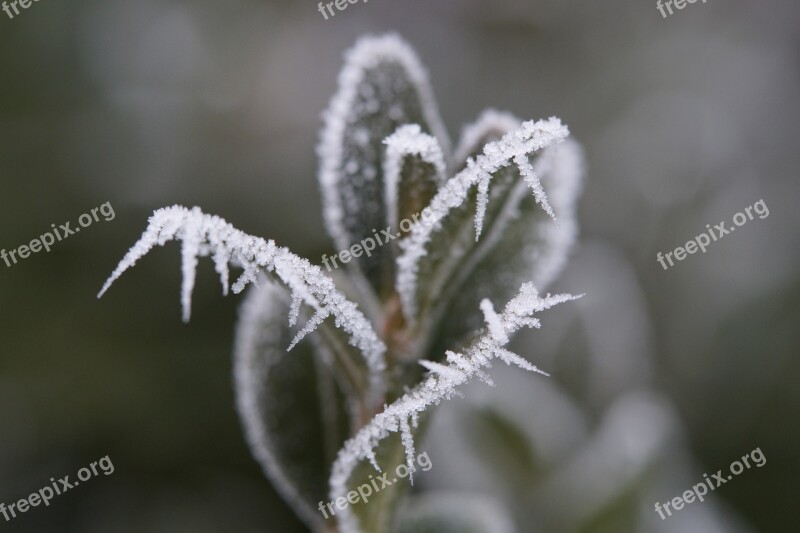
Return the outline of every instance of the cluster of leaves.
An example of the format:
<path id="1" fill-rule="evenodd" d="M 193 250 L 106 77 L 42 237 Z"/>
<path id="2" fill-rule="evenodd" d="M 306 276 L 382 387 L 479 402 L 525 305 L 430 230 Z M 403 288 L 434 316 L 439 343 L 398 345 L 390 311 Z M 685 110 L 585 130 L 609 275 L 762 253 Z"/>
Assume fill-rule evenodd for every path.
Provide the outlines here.
<path id="1" fill-rule="evenodd" d="M 540 327 L 534 314 L 575 297 L 568 295 L 540 296 L 539 291 L 560 272 L 577 232 L 574 210 L 582 173 L 581 152 L 558 119 L 522 122 L 509 114 L 488 111 L 466 129 L 453 152 L 437 111 L 426 74 L 411 48 L 395 35 L 363 38 L 347 54 L 338 89 L 327 111 L 318 152 L 321 160 L 320 179 L 326 225 L 336 246 L 343 250 L 387 227 L 394 233 L 401 220 L 419 219 L 407 234 L 349 262 L 345 270 L 329 277 L 320 268 L 270 241 L 244 234 L 220 218 L 178 206 L 155 211 L 142 238 L 129 250 L 100 293 L 156 245 L 177 239 L 182 242 L 184 320 L 188 319 L 198 257 L 211 256 L 227 293 L 230 265 L 244 270 L 232 287 L 235 293 L 254 283 L 242 308 L 235 350 L 235 368 L 238 405 L 250 448 L 272 482 L 307 525 L 317 531 L 423 531 L 450 520 L 442 516 L 406 518 L 396 512 L 405 484 L 397 483 L 374 496 L 369 503 L 356 503 L 325 519 L 317 502 L 340 499 L 376 471 L 414 462 L 415 446 L 431 408 L 459 393 L 459 387 L 477 378 L 491 384 L 487 369 L 497 360 L 535 372 L 533 364 L 504 348 L 514 333 L 524 327 Z M 489 299 L 508 303 L 499 313 Z M 477 531 L 489 531 L 477 522 L 470 527 Z M 464 513 L 458 523 L 475 514 Z"/>

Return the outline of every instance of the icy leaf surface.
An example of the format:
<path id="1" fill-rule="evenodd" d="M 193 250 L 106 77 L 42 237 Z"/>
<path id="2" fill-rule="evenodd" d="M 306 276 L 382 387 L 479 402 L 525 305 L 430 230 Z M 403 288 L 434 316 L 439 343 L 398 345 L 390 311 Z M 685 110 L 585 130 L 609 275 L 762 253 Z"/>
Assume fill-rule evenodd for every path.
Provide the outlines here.
<path id="1" fill-rule="evenodd" d="M 546 120 L 525 122 L 504 134 L 501 139 L 486 144 L 481 154 L 467 161 L 466 168 L 445 183 L 422 213 L 423 222 L 414 226 L 409 236 L 401 244 L 402 252 L 397 261 L 398 272 L 396 285 L 407 320 L 412 323 L 417 322 L 422 311 L 427 311 L 426 306 L 420 307 L 420 300 L 438 301 L 444 288 L 463 261 L 466 255 L 478 249 L 481 245 L 469 244 L 468 239 L 477 242 L 486 223 L 490 221 L 491 232 L 483 246 L 483 254 L 501 239 L 504 227 L 515 216 L 517 204 L 523 199 L 518 195 L 509 203 L 510 195 L 514 193 L 514 183 L 519 178 L 532 191 L 535 202 L 548 216 L 554 214 L 537 176 L 527 161 L 528 156 L 563 141 L 568 136 L 568 130 L 556 117 Z M 464 226 L 464 220 L 474 209 L 474 230 Z M 449 246 L 444 252 L 436 253 L 442 246 Z M 424 275 L 424 284 L 420 280 L 421 269 Z"/>
<path id="2" fill-rule="evenodd" d="M 544 290 L 561 271 L 577 238 L 578 230 L 576 209 L 584 171 L 582 151 L 577 142 L 568 139 L 562 143 L 544 149 L 531 166 L 531 170 L 539 177 L 543 189 L 547 191 L 554 211 L 558 215 L 559 225 L 554 225 L 550 217 L 536 202 L 523 180 L 518 180 L 506 201 L 506 208 L 477 248 L 461 262 L 455 274 L 449 277 L 450 285 L 443 290 L 444 297 L 439 298 L 440 305 L 429 312 L 429 316 L 440 316 L 446 318 L 435 332 L 436 338 L 432 345 L 434 353 L 463 340 L 482 323 L 479 313 L 463 311 L 474 309 L 482 299 L 490 295 L 498 299 L 511 298 L 522 281 L 528 280 Z"/>
<path id="3" fill-rule="evenodd" d="M 326 225 L 338 250 L 343 250 L 386 227 L 383 157 L 385 148 L 382 141 L 403 125 L 418 124 L 423 132 L 435 136 L 444 153 L 448 153 L 449 143 L 437 111 L 426 73 L 411 47 L 395 35 L 362 38 L 346 55 L 345 65 L 339 76 L 339 87 L 324 116 L 325 124 L 318 149 L 321 162 L 319 175 Z M 393 283 L 389 274 L 392 269 L 391 247 L 378 247 L 371 256 L 364 255 L 349 263 L 350 270 L 364 275 L 376 294 L 381 295 Z"/>
<path id="4" fill-rule="evenodd" d="M 234 355 L 234 371 L 237 407 L 251 451 L 276 489 L 310 527 L 320 528 L 323 518 L 316 509 L 318 501 L 326 498 L 329 465 L 347 435 L 347 415 L 342 395 L 336 388 L 329 371 L 316 357 L 309 342 L 302 342 L 291 355 L 286 353 L 286 346 L 294 334 L 284 321 L 290 304 L 288 291 L 273 282 L 264 279 L 260 286 L 251 288 L 242 306 L 237 328 Z"/>

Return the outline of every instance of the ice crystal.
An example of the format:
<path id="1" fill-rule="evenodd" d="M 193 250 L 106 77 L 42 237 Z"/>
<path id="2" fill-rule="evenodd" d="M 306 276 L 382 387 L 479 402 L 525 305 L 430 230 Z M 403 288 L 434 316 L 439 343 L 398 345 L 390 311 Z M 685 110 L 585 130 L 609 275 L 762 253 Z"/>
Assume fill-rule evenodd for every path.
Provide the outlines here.
<path id="1" fill-rule="evenodd" d="M 405 124 L 424 124 L 427 131 L 436 138 L 444 153 L 449 153 L 449 142 L 438 112 L 426 72 L 411 47 L 395 34 L 378 37 L 364 37 L 346 54 L 344 67 L 339 76 L 337 91 L 324 115 L 325 122 L 317 152 L 320 158 L 319 180 L 323 201 L 323 213 L 327 228 L 338 249 L 346 249 L 370 233 L 371 229 L 385 227 L 386 214 L 382 208 L 384 199 L 384 180 L 382 176 L 382 152 L 384 139 Z M 351 270 L 373 278 L 384 251 L 379 249 L 374 256 L 349 263 Z M 364 283 L 356 278 L 355 283 L 363 289 Z"/>

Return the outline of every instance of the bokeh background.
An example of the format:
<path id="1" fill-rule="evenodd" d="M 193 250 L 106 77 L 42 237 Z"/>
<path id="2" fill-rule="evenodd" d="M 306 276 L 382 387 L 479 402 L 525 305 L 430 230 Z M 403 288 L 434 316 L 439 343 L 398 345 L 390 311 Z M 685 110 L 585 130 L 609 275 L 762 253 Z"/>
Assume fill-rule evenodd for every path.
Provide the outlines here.
<path id="1" fill-rule="evenodd" d="M 475 462 L 450 463 L 441 439 L 456 438 L 446 427 L 471 406 L 501 405 L 511 391 L 530 402 L 519 420 L 533 412 L 550 412 L 549 422 L 526 427 L 552 447 L 574 427 L 590 431 L 611 413 L 633 409 L 634 445 L 621 455 L 645 454 L 648 477 L 686 475 L 644 503 L 663 502 L 758 446 L 768 460 L 718 490 L 707 508 L 744 531 L 789 531 L 796 526 L 796 484 L 800 476 L 800 359 L 799 182 L 800 6 L 792 0 L 697 2 L 663 20 L 653 1 L 379 0 L 356 4 L 326 22 L 311 0 L 273 1 L 81 0 L 35 3 L 12 20 L 0 14 L 0 248 L 11 249 L 110 200 L 116 219 L 100 223 L 10 268 L 0 262 L 0 501 L 11 502 L 108 454 L 116 472 L 92 480 L 9 523 L 0 519 L 0 531 L 161 532 L 304 531 L 276 494 L 247 450 L 234 407 L 230 356 L 239 297 L 222 298 L 210 262 L 201 263 L 191 324 L 180 323 L 178 246 L 154 252 L 99 301 L 94 298 L 104 279 L 143 229 L 151 210 L 171 204 L 198 205 L 250 233 L 271 238 L 312 260 L 334 251 L 321 222 L 315 151 L 321 113 L 334 90 L 343 52 L 359 35 L 396 30 L 412 43 L 426 64 L 452 138 L 486 106 L 507 110 L 527 119 L 559 115 L 585 147 L 589 172 L 580 206 L 581 239 L 569 267 L 551 290 L 588 293 L 584 301 L 547 314 L 542 331 L 521 336 L 516 349 L 553 374 L 549 380 L 497 371 L 498 389 L 472 393 L 461 406 L 445 407 L 429 441 L 434 472 L 428 488 L 477 487 Z M 762 198 L 771 212 L 665 272 L 654 259 Z M 610 482 L 602 468 L 581 468 L 586 495 L 566 490 L 578 502 L 591 502 Z M 635 443 L 669 426 L 660 446 Z M 573 406 L 556 408 L 547 388 Z M 548 489 L 553 496 L 570 484 L 563 480 Z"/>

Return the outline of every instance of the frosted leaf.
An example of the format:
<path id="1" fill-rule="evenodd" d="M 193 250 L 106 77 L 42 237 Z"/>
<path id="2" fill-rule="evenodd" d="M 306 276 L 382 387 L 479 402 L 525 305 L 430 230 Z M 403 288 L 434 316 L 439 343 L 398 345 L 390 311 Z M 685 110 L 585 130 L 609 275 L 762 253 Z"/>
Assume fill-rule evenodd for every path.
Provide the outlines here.
<path id="1" fill-rule="evenodd" d="M 244 272 L 234 286 L 234 292 L 239 293 L 248 283 L 255 283 L 260 272 L 266 273 L 286 286 L 294 299 L 300 298 L 315 313 L 298 336 L 299 340 L 329 316 L 333 316 L 336 326 L 348 334 L 350 344 L 359 350 L 363 356 L 369 371 L 371 402 L 377 401 L 384 393 L 385 346 L 375 333 L 370 324 L 355 304 L 346 299 L 320 268 L 291 253 L 288 249 L 276 246 L 274 242 L 248 235 L 235 228 L 220 217 L 205 214 L 197 207 L 190 210 L 179 205 L 158 210 L 150 217 L 148 226 L 139 240 L 132 246 L 103 286 L 97 297 L 101 297 L 116 279 L 157 245 L 161 246 L 172 240 L 181 240 L 184 277 L 182 287 L 182 300 L 184 321 L 190 318 L 191 295 L 194 283 L 194 271 L 198 256 L 213 254 L 219 258 L 226 257 L 226 263 L 243 268 Z M 294 310 L 288 312 L 294 320 Z"/>
<path id="2" fill-rule="evenodd" d="M 436 138 L 423 132 L 419 125 L 414 124 L 401 127 L 384 141 L 386 148 L 384 163 L 385 191 L 385 201 L 387 212 L 387 223 L 396 233 L 401 222 L 408 219 L 413 221 L 412 217 L 420 212 L 427 204 L 445 178 L 446 168 L 443 153 Z"/>
<path id="3" fill-rule="evenodd" d="M 463 339 L 481 325 L 482 318 L 479 313 L 462 311 L 476 308 L 485 296 L 504 300 L 514 294 L 522 281 L 532 281 L 538 288 L 546 288 L 563 268 L 578 234 L 576 211 L 583 173 L 583 160 L 580 147 L 575 141 L 568 139 L 563 143 L 546 148 L 533 164 L 533 170 L 539 176 L 554 211 L 559 216 L 559 225 L 553 224 L 551 219 L 530 195 L 530 189 L 523 183 L 518 183 L 509 198 L 508 207 L 515 206 L 493 224 L 500 232 L 491 231 L 483 237 L 479 247 L 460 263 L 458 270 L 450 277 L 457 290 L 450 289 L 438 300 L 446 302 L 436 314 L 448 317 L 435 332 L 436 337 L 430 348 L 435 354 Z M 422 293 L 422 298 L 428 298 L 427 293 Z"/>
<path id="4" fill-rule="evenodd" d="M 575 141 L 568 139 L 562 143 L 544 149 L 535 160 L 533 167 L 549 197 L 553 209 L 560 219 L 557 226 L 547 214 L 534 200 L 527 185 L 518 177 L 513 189 L 505 197 L 499 198 L 505 204 L 490 225 L 491 229 L 471 251 L 456 266 L 455 270 L 443 277 L 447 284 L 438 289 L 431 282 L 431 266 L 427 257 L 421 260 L 422 285 L 417 290 L 426 317 L 422 324 L 427 323 L 428 317 L 448 317 L 433 331 L 425 350 L 436 353 L 465 340 L 482 324 L 481 314 L 469 310 L 477 308 L 485 296 L 504 300 L 513 296 L 522 281 L 531 281 L 538 287 L 546 288 L 563 268 L 578 233 L 576 210 L 583 173 L 583 161 L 580 147 Z M 434 254 L 438 244 L 435 239 L 428 249 Z"/>
<path id="5" fill-rule="evenodd" d="M 438 114 L 426 72 L 411 47 L 397 36 L 364 37 L 346 54 L 344 67 L 339 76 L 338 90 L 324 115 L 325 123 L 318 148 L 321 163 L 319 176 L 326 226 L 338 249 L 345 249 L 371 235 L 374 228 L 384 228 L 387 215 L 384 208 L 383 141 L 401 126 L 408 124 L 419 124 L 424 132 L 434 136 L 442 148 L 446 162 L 449 157 L 449 142 Z M 369 256 L 363 255 L 348 264 L 350 272 L 363 273 L 378 295 L 386 277 L 383 272 L 387 264 L 392 268 L 391 247 L 379 247 Z"/>
<path id="6" fill-rule="evenodd" d="M 462 353 L 447 352 L 447 370 L 438 367 L 436 363 L 427 362 L 422 364 L 433 370 L 422 382 L 387 407 L 345 443 L 333 465 L 330 481 L 330 498 L 334 500 L 345 496 L 348 491 L 348 480 L 359 463 L 370 456 L 382 440 L 399 431 L 406 451 L 406 459 L 413 453 L 413 436 L 407 431 L 409 419 L 460 393 L 458 388 L 468 383 L 486 369 L 490 368 L 494 359 L 498 358 L 508 363 L 522 366 L 519 360 L 504 349 L 504 343 L 499 342 L 489 331 L 485 331 L 470 344 Z M 532 284 L 526 283 L 521 286 L 518 294 L 506 306 L 501 314 L 497 314 L 494 327 L 501 326 L 507 335 L 506 340 L 521 328 L 530 326 L 534 313 L 540 312 L 560 303 L 575 299 L 573 295 L 561 294 L 540 298 Z M 352 510 L 347 508 L 338 515 L 342 529 L 348 533 L 362 531 Z"/>
<path id="7" fill-rule="evenodd" d="M 260 285 L 251 289 L 241 306 L 234 349 L 234 371 L 236 404 L 247 442 L 253 455 L 277 491 L 310 528 L 317 529 L 323 525 L 322 517 L 317 510 L 317 501 L 326 499 L 328 470 L 332 456 L 347 436 L 346 411 L 343 399 L 335 389 L 326 393 L 320 385 L 332 380 L 325 367 L 317 363 L 310 343 L 302 344 L 288 357 L 284 347 L 293 333 L 284 321 L 289 305 L 288 291 L 277 284 L 262 278 Z"/>
<path id="8" fill-rule="evenodd" d="M 419 314 L 418 299 L 420 291 L 426 292 L 430 302 L 437 302 L 445 285 L 456 279 L 453 275 L 458 269 L 467 274 L 470 269 L 462 269 L 462 257 L 475 251 L 472 267 L 502 238 L 504 228 L 516 215 L 516 206 L 523 198 L 514 188 L 514 179 L 519 167 L 517 157 L 525 157 L 563 141 L 569 132 L 556 117 L 545 120 L 524 122 L 518 127 L 504 134 L 500 140 L 487 143 L 481 154 L 467 162 L 467 167 L 445 183 L 421 214 L 425 223 L 415 225 L 407 239 L 400 243 L 402 252 L 397 261 L 398 272 L 396 286 L 407 320 L 414 324 Z M 458 220 L 452 229 L 447 224 L 452 217 L 464 217 L 471 189 L 476 188 L 475 235 L 479 235 L 485 224 L 490 195 L 498 179 L 502 185 L 498 193 L 498 205 L 492 210 L 492 221 L 501 221 L 499 225 L 493 224 L 491 233 L 483 247 L 470 246 L 463 241 L 465 230 Z M 428 258 L 432 238 L 445 231 L 440 244 L 458 242 L 460 246 L 455 246 L 437 259 Z M 533 189 L 542 204 L 549 207 L 537 180 L 530 175 L 524 185 Z M 430 271 L 424 272 L 427 285 L 423 290 L 419 285 L 420 265 L 424 257 Z"/>

